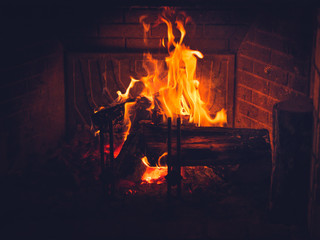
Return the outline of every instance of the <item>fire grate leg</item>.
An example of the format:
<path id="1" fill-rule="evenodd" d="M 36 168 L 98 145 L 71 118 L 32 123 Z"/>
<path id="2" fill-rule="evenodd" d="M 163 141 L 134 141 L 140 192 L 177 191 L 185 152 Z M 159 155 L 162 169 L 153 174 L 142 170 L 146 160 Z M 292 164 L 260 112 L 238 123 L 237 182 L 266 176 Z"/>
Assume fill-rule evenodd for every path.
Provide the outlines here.
<path id="1" fill-rule="evenodd" d="M 177 158 L 176 167 L 175 171 L 177 171 L 177 194 L 179 198 L 181 195 L 181 119 L 179 116 L 177 119 Z"/>
<path id="2" fill-rule="evenodd" d="M 172 175 L 172 171 L 171 154 L 171 117 L 169 117 L 168 120 L 168 140 L 167 145 L 168 149 L 167 162 L 167 176 L 171 176 Z M 171 189 L 172 187 L 171 182 L 168 178 L 167 180 L 167 194 L 168 198 L 171 198 Z"/>
<path id="3" fill-rule="evenodd" d="M 166 178 L 167 182 L 167 194 L 169 201 L 172 197 L 172 186 L 178 185 L 177 186 L 177 197 L 181 197 L 181 119 L 179 116 L 177 119 L 177 154 L 176 159 L 172 158 L 172 139 L 171 135 L 172 129 L 172 123 L 171 118 L 168 118 L 168 140 L 167 145 L 168 149 L 167 162 L 167 174 Z"/>
<path id="4" fill-rule="evenodd" d="M 114 145 L 113 126 L 113 122 L 111 118 L 110 117 L 108 122 L 109 126 L 109 146 L 110 152 L 109 150 L 110 160 L 109 158 L 110 162 L 108 167 L 107 165 L 108 171 L 109 169 L 108 173 L 109 175 L 107 185 L 108 183 L 108 193 L 109 195 L 113 195 L 115 190 L 115 186 L 114 171 Z"/>
<path id="5" fill-rule="evenodd" d="M 104 197 L 106 195 L 105 188 L 105 157 L 104 152 L 105 140 L 104 133 L 101 129 L 99 134 L 100 140 L 100 163 L 101 173 L 100 177 L 102 186 L 102 193 Z"/>
<path id="6" fill-rule="evenodd" d="M 112 119 L 108 119 L 108 131 L 106 130 L 106 126 L 101 127 L 99 137 L 100 135 L 100 162 L 101 174 L 100 179 L 101 177 L 102 191 L 103 197 L 109 196 L 109 197 L 114 195 L 115 189 L 114 168 L 114 143 L 113 128 L 113 124 Z M 105 154 L 105 134 L 108 133 L 109 135 L 109 161 L 107 161 Z"/>

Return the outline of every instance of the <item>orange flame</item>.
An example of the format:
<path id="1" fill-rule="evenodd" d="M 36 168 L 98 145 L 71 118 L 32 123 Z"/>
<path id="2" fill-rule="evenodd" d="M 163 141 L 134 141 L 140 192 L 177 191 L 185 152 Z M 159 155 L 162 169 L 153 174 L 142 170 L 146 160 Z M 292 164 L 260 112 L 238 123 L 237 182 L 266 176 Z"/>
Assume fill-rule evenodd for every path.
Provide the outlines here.
<path id="1" fill-rule="evenodd" d="M 141 179 L 142 181 L 142 183 L 155 183 L 160 184 L 164 182 L 164 177 L 166 176 L 167 172 L 167 167 L 163 166 L 151 167 L 149 162 L 148 161 L 147 157 L 143 157 L 141 160 L 144 165 L 148 167 L 147 168 L 143 175 Z M 162 158 L 166 153 L 159 157 L 159 162 L 161 157 Z"/>
<path id="2" fill-rule="evenodd" d="M 174 123 L 179 115 L 187 116 L 189 122 L 199 126 L 221 126 L 225 125 L 227 121 L 225 108 L 216 114 L 215 118 L 211 117 L 205 106 L 207 104 L 202 101 L 199 91 L 200 82 L 195 78 L 195 74 L 197 62 L 197 58 L 203 58 L 203 54 L 199 51 L 189 49 L 183 42 L 186 32 L 184 26 L 189 18 L 185 18 L 184 21 L 180 19 L 175 21 L 176 27 L 180 33 L 180 40 L 176 42 L 173 32 L 173 26 L 170 20 L 175 12 L 171 8 L 166 8 L 159 20 L 167 25 L 167 32 L 168 38 L 167 45 L 169 56 L 164 59 L 168 68 L 166 77 L 163 77 L 163 70 L 160 61 L 152 58 L 151 54 L 144 54 L 144 66 L 148 73 L 148 75 L 138 80 L 131 78 L 131 82 L 128 88 L 123 95 L 119 90 L 117 102 L 122 102 L 129 98 L 130 91 L 137 82 L 143 83 L 144 88 L 140 95 L 147 98 L 151 101 L 151 107 L 147 110 L 152 110 L 155 106 L 155 100 L 160 109 L 165 122 L 168 117 L 172 118 Z M 146 31 L 151 27 L 144 23 L 145 16 L 141 16 L 140 20 L 143 24 Z M 126 104 L 126 108 L 130 108 L 135 104 Z M 124 120 L 130 125 L 130 119 Z M 128 132 L 131 129 L 129 125 Z"/>
<path id="3" fill-rule="evenodd" d="M 197 62 L 197 58 L 202 59 L 204 56 L 200 51 L 192 50 L 187 46 L 183 42 L 186 33 L 184 25 L 191 19 L 183 13 L 179 15 L 171 8 L 165 8 L 159 19 L 159 23 L 165 23 L 167 27 L 167 42 L 162 38 L 162 46 L 167 46 L 169 56 L 165 58 L 167 70 L 165 70 L 160 61 L 152 57 L 151 54 L 144 54 L 144 67 L 148 75 L 138 80 L 131 77 L 131 81 L 129 86 L 124 94 L 118 91 L 118 95 L 117 102 L 124 102 L 131 97 L 130 92 L 137 83 L 142 83 L 144 87 L 140 95 L 150 100 L 151 105 L 147 110 L 151 111 L 157 107 L 162 115 L 164 123 L 170 116 L 175 124 L 177 117 L 181 115 L 189 121 L 197 126 L 224 126 L 227 122 L 226 109 L 221 109 L 213 119 L 206 108 L 206 104 L 201 98 L 199 90 L 200 83 L 195 77 Z M 151 168 L 145 156 L 142 161 L 148 168 L 142 179 L 143 181 L 150 182 L 155 179 L 159 179 L 166 170 L 162 167 Z M 135 104 L 135 102 L 125 104 L 124 124 L 126 125 L 126 135 L 130 133 L 131 123 L 130 117 L 133 113 L 132 109 Z M 175 36 L 173 33 L 173 21 L 174 15 L 176 18 L 174 22 L 177 30 L 181 33 L 178 41 L 175 41 Z M 145 35 L 150 29 L 150 24 L 146 24 L 144 21 L 146 17 L 142 16 L 139 21 L 143 24 Z"/>

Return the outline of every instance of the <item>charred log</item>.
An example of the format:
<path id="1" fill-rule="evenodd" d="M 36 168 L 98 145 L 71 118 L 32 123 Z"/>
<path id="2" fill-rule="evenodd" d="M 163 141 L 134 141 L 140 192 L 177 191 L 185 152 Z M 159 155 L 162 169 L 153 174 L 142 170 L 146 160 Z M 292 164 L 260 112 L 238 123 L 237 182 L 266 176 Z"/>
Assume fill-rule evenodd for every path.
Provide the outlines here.
<path id="1" fill-rule="evenodd" d="M 121 151 L 115 160 L 115 173 L 117 176 L 117 178 L 124 178 L 128 176 L 133 176 L 137 170 L 138 171 L 139 171 L 141 163 L 141 158 L 143 157 L 142 148 L 142 137 L 141 133 L 138 131 L 129 135 L 128 135 L 127 139 L 122 147 Z M 141 171 L 140 178 L 143 173 Z"/>
<path id="2" fill-rule="evenodd" d="M 199 127 L 184 126 L 181 130 L 181 162 L 182 166 L 211 166 L 234 163 L 235 164 L 241 161 L 247 161 L 256 159 L 260 157 L 271 156 L 271 150 L 269 140 L 269 134 L 267 130 L 263 129 L 239 129 L 212 127 Z M 167 151 L 166 136 L 167 129 L 164 127 L 156 126 L 145 124 L 143 127 L 143 131 L 145 155 L 148 156 L 149 162 L 156 163 L 158 159 L 163 153 Z M 176 158 L 176 139 L 172 138 L 172 158 Z M 176 128 L 172 128 L 173 136 L 176 134 Z"/>
<path id="3" fill-rule="evenodd" d="M 205 127 L 183 126 L 181 130 L 181 166 L 205 166 L 214 168 L 221 167 L 227 169 L 235 167 L 239 170 L 229 178 L 232 178 L 236 184 L 261 184 L 269 187 L 271 176 L 271 149 L 269 137 L 269 132 L 265 129 L 250 129 L 210 127 Z M 167 131 L 166 127 L 162 126 L 157 126 L 149 124 L 143 124 L 143 133 L 144 155 L 148 157 L 149 162 L 155 164 L 159 162 L 159 158 L 163 153 L 167 151 L 166 137 Z M 172 138 L 172 143 L 171 159 L 174 161 L 177 157 L 177 138 Z M 162 157 L 160 161 L 161 166 L 166 163 L 166 157 Z M 175 136 L 177 129 L 173 127 L 171 136 Z"/>

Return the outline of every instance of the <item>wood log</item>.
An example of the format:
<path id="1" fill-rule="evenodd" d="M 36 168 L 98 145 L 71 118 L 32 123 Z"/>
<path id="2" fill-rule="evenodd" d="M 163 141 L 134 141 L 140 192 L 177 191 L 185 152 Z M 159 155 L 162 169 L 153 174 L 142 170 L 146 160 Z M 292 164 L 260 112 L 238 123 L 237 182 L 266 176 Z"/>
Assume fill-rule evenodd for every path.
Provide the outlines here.
<path id="1" fill-rule="evenodd" d="M 262 158 L 266 159 L 267 158 L 271 159 L 271 149 L 269 139 L 269 132 L 265 129 L 226 128 L 214 127 L 203 127 L 183 126 L 181 130 L 181 166 L 215 166 L 220 165 L 235 164 L 246 161 L 253 161 Z M 156 126 L 148 124 L 143 125 L 143 133 L 145 155 L 147 156 L 150 163 L 156 164 L 160 156 L 167 151 L 167 129 L 163 126 Z M 172 159 L 175 159 L 176 155 L 176 138 L 172 138 Z M 176 128 L 173 127 L 172 132 L 172 136 L 176 136 Z"/>
<path id="2" fill-rule="evenodd" d="M 308 197 L 310 181 L 310 171 L 312 142 L 313 108 L 311 100 L 304 98 L 294 98 L 289 100 L 281 102 L 275 105 L 273 109 L 274 129 L 273 145 L 274 143 L 273 156 L 272 182 L 269 208 L 270 206 L 271 215 L 274 220 L 284 223 L 295 224 L 307 224 L 307 218 Z"/>

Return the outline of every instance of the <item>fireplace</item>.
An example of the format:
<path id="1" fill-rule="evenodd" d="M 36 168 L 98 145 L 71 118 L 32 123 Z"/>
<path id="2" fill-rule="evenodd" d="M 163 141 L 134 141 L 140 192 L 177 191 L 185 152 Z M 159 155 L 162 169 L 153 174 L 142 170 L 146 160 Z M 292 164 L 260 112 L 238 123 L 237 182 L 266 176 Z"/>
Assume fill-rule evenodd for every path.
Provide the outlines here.
<path id="1" fill-rule="evenodd" d="M 166 33 L 166 25 L 157 25 L 145 34 L 140 22 L 141 15 L 149 15 L 151 24 L 155 22 L 157 14 L 162 11 L 159 6 L 132 6 L 126 5 L 114 7 L 48 6 L 6 7 L 3 13 L 6 53 L 5 61 L 2 65 L 1 100 L 2 111 L 1 118 L 1 171 L 7 193 L 6 204 L 12 206 L 21 205 L 22 213 L 13 210 L 8 226 L 14 221 L 14 216 L 33 215 L 26 210 L 30 205 L 37 213 L 41 212 L 36 206 L 46 207 L 48 202 L 66 215 L 75 216 L 80 208 L 91 208 L 96 202 L 89 197 L 87 201 L 78 202 L 79 208 L 73 208 L 72 201 L 78 197 L 83 199 L 99 188 L 95 183 L 99 181 L 99 138 L 93 135 L 92 113 L 96 107 L 110 104 L 117 97 L 116 90 L 124 92 L 130 82 L 130 76 L 136 78 L 146 75 L 142 66 L 143 52 L 149 51 L 160 60 L 168 53 L 159 46 Z M 289 99 L 312 98 L 314 108 L 313 129 L 313 151 L 311 165 L 311 187 L 309 201 L 309 233 L 315 239 L 319 234 L 315 226 L 319 223 L 319 138 L 319 76 L 318 57 L 319 14 L 312 6 L 283 8 L 262 7 L 236 3 L 231 6 L 215 4 L 194 7 L 189 3 L 185 6 L 176 6 L 178 10 L 184 11 L 193 20 L 186 25 L 187 34 L 184 42 L 191 48 L 200 51 L 205 57 L 198 60 L 196 78 L 206 86 L 199 92 L 211 92 L 208 97 L 210 113 L 213 117 L 222 107 L 227 110 L 227 128 L 234 129 L 244 128 L 259 132 L 262 128 L 268 131 L 272 148 L 274 127 L 273 111 L 275 104 Z M 241 223 L 240 218 L 223 219 L 224 214 L 220 213 L 220 219 L 211 217 L 209 213 L 193 210 L 198 213 L 191 215 L 201 222 L 187 231 L 182 230 L 193 223 L 188 217 L 181 217 L 182 221 L 161 220 L 161 224 L 177 223 L 179 229 L 172 230 L 156 236 L 167 238 L 236 238 L 226 226 L 230 221 L 233 230 L 244 238 L 260 238 L 264 235 L 274 237 L 305 234 L 298 226 L 285 227 L 262 220 L 257 212 L 257 222 Z M 219 173 L 230 173 L 238 166 L 211 169 L 202 166 L 187 170 L 185 174 L 205 184 L 220 177 Z M 163 188 L 145 184 L 146 195 L 156 196 Z M 124 237 L 119 229 L 112 232 L 108 227 L 109 233 L 96 231 L 97 236 Z M 218 203 L 218 198 L 227 196 L 216 182 L 213 203 Z M 135 194 L 130 181 L 122 181 L 120 188 L 130 190 L 127 194 L 133 198 Z M 35 197 L 24 205 L 17 199 L 25 193 L 25 189 Z M 126 224 L 133 224 L 129 217 L 122 211 L 116 221 L 124 220 Z M 137 236 L 146 236 L 137 232 L 140 228 L 135 225 L 124 227 Z M 219 213 L 207 199 L 201 202 L 214 212 Z M 187 203 L 175 203 L 182 212 L 188 209 Z M 110 205 L 102 205 L 102 209 L 95 217 L 110 210 Z M 233 204 L 222 206 L 246 207 L 247 205 Z M 257 168 L 250 166 L 246 171 L 253 172 Z M 86 220 L 75 226 L 87 226 Z M 78 186 L 83 187 L 78 192 L 73 191 Z M 202 194 L 196 201 L 200 206 Z M 197 175 L 204 172 L 209 178 Z M 240 200 L 229 196 L 229 201 Z M 39 179 L 43 180 L 44 186 L 38 183 Z M 202 191 L 207 188 L 199 187 L 197 191 Z M 70 162 L 66 158 L 79 159 Z M 260 197 L 253 194 L 251 200 Z M 160 196 L 153 201 L 161 202 Z M 186 192 L 197 189 L 190 187 Z M 133 205 L 128 211 L 134 212 Z M 165 219 L 166 215 L 156 214 Z M 86 235 L 91 233 L 78 230 Z M 61 178 L 54 175 L 58 171 Z M 55 200 L 63 203 L 55 205 Z M 73 230 L 65 230 L 71 235 Z M 151 233 L 152 226 L 147 224 Z M 189 186 L 197 182 L 190 181 Z M 248 227 L 249 223 L 256 227 Z M 140 206 L 139 211 L 145 211 Z"/>

